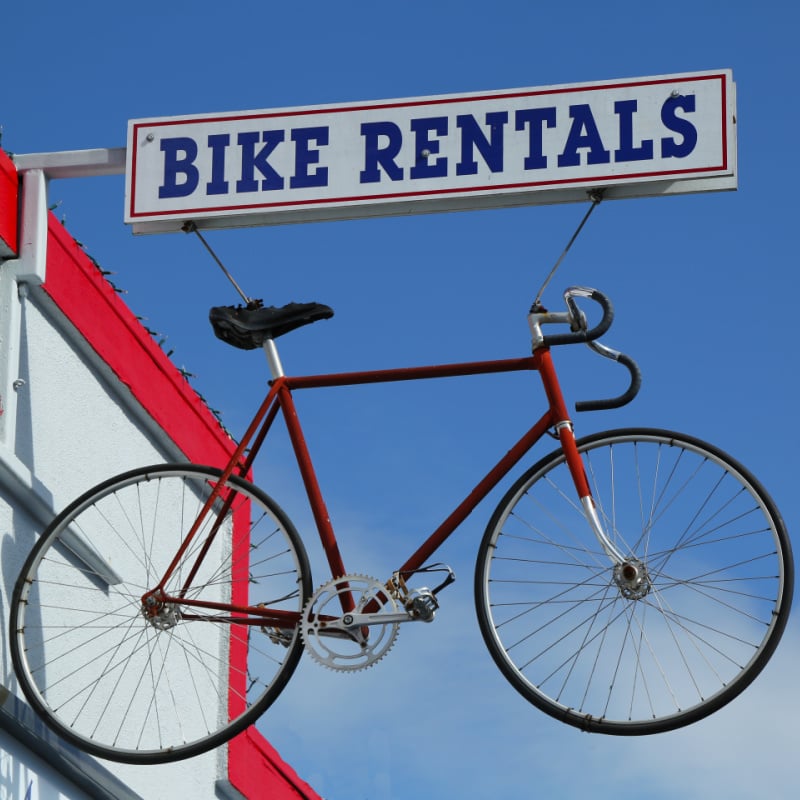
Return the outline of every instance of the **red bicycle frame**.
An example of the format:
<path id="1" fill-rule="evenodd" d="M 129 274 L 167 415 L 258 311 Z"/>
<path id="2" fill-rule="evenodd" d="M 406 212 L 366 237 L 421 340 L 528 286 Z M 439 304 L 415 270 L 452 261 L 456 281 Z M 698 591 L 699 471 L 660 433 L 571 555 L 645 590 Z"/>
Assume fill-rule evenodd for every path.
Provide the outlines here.
<path id="1" fill-rule="evenodd" d="M 171 602 L 232 612 L 240 623 L 292 627 L 297 621 L 295 614 L 258 607 L 198 602 L 185 595 L 218 529 L 221 520 L 230 508 L 232 490 L 224 487 L 232 474 L 247 475 L 278 413 L 282 412 L 324 552 L 333 578 L 341 577 L 347 574 L 305 439 L 292 394 L 296 390 L 532 370 L 539 372 L 548 402 L 547 412 L 524 434 L 398 570 L 398 574 L 409 575 L 419 570 L 486 496 L 549 429 L 556 430 L 580 499 L 591 497 L 589 488 L 549 349 L 543 346 L 524 358 L 418 367 L 293 377 L 280 375 L 271 382 L 270 390 L 227 465 L 220 479 L 159 585 L 143 597 L 143 604 L 155 607 Z M 214 504 L 221 498 L 223 507 L 185 582 L 178 598 L 166 597 L 164 587 Z M 353 599 L 346 592 L 343 596 L 344 612 L 353 610 Z"/>

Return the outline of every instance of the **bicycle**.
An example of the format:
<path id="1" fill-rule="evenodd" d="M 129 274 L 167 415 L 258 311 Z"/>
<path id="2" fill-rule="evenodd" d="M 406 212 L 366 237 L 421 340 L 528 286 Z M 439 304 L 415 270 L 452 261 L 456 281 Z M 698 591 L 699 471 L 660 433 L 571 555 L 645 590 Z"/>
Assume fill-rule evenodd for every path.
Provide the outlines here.
<path id="1" fill-rule="evenodd" d="M 755 679 L 774 652 L 788 620 L 793 588 L 792 552 L 783 521 L 770 496 L 746 468 L 714 446 L 684 434 L 645 428 L 615 429 L 576 440 L 554 366 L 552 348 L 582 342 L 627 368 L 631 384 L 620 397 L 576 403 L 577 411 L 609 409 L 631 402 L 640 388 L 640 372 L 633 359 L 598 342 L 613 322 L 612 303 L 596 289 L 574 287 L 565 291 L 566 311 L 549 312 L 537 301 L 529 312 L 532 354 L 515 359 L 297 377 L 284 374 L 275 339 L 297 328 L 332 316 L 330 307 L 314 303 L 263 308 L 260 303 L 211 309 L 211 320 L 219 337 L 244 349 L 264 348 L 271 376 L 269 391 L 225 469 L 189 464 L 163 464 L 130 471 L 97 485 L 65 508 L 42 534 L 25 563 L 11 600 L 10 647 L 18 682 L 34 709 L 65 739 L 95 756 L 131 763 L 160 763 L 193 756 L 225 743 L 264 713 L 287 684 L 305 648 L 321 664 L 339 670 L 359 670 L 386 656 L 401 624 L 434 620 L 442 591 L 454 578 L 448 566 L 430 560 L 465 518 L 548 432 L 560 445 L 519 476 L 497 505 L 479 547 L 475 572 L 475 602 L 482 636 L 499 669 L 522 696 L 553 718 L 588 731 L 630 736 L 668 731 L 702 719 L 731 701 Z M 347 573 L 298 418 L 292 392 L 306 389 L 528 370 L 539 373 L 549 407 L 443 522 L 387 580 Z M 305 545 L 287 515 L 273 499 L 247 479 L 278 413 L 282 413 L 332 577 L 314 592 Z M 591 328 L 581 304 L 596 302 L 603 317 Z M 544 335 L 543 325 L 567 325 L 570 330 Z M 435 588 L 416 585 L 438 575 Z"/>

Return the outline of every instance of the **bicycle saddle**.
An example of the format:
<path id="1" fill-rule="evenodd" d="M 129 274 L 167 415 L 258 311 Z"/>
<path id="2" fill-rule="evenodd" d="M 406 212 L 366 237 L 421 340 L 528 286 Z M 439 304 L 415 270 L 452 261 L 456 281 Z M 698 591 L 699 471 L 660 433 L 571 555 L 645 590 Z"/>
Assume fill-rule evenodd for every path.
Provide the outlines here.
<path id="1" fill-rule="evenodd" d="M 238 348 L 247 350 L 261 347 L 266 339 L 275 338 L 294 329 L 319 320 L 332 317 L 334 312 L 328 305 L 313 303 L 290 303 L 281 307 L 229 306 L 212 307 L 209 313 L 209 319 L 218 338 Z"/>

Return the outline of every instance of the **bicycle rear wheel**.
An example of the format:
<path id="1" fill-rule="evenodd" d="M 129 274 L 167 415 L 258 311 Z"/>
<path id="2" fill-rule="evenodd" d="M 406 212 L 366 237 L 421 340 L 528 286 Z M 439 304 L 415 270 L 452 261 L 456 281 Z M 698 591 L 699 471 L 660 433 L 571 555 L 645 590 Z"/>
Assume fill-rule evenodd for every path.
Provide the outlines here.
<path id="1" fill-rule="evenodd" d="M 480 546 L 475 579 L 476 608 L 484 640 L 502 673 L 527 700 L 557 719 L 585 730 L 622 735 L 650 734 L 678 728 L 712 714 L 743 691 L 762 670 L 777 645 L 788 619 L 793 587 L 792 552 L 783 522 L 768 494 L 745 468 L 715 447 L 688 436 L 652 429 L 624 429 L 592 435 L 577 442 L 599 515 L 610 539 L 642 579 L 632 584 L 613 565 L 589 527 L 560 449 L 543 459 L 518 480 L 497 507 Z"/>
<path id="2" fill-rule="evenodd" d="M 76 500 L 53 521 L 35 545 L 16 584 L 11 604 L 10 647 L 15 671 L 25 696 L 48 725 L 70 742 L 95 756 L 130 763 L 161 763 L 191 757 L 222 744 L 254 721 L 276 698 L 292 674 L 303 651 L 298 628 L 253 624 L 245 612 L 177 603 L 166 604 L 156 617 L 143 613 L 143 596 L 159 582 L 222 473 L 211 467 L 172 464 L 138 469 L 105 481 Z M 295 528 L 275 502 L 251 483 L 232 476 L 206 518 L 191 546 L 178 563 L 164 590 L 172 596 L 213 604 L 262 605 L 299 615 L 312 590 L 307 556 Z M 209 547 L 187 589 L 183 588 L 206 540 Z"/>

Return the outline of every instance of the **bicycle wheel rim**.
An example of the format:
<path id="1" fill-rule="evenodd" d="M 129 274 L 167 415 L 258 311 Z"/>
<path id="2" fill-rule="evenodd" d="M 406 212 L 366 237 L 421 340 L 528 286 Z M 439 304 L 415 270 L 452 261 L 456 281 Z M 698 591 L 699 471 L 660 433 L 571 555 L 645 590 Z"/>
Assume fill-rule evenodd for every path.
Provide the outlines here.
<path id="1" fill-rule="evenodd" d="M 784 525 L 770 497 L 748 471 L 722 451 L 695 438 L 656 429 L 624 429 L 590 436 L 577 442 L 600 517 L 615 546 L 645 568 L 646 582 L 625 596 L 607 556 L 589 531 L 559 450 L 528 470 L 503 498 L 487 528 L 479 553 L 475 586 L 478 615 L 484 638 L 498 666 L 519 692 L 546 713 L 582 729 L 621 735 L 636 735 L 666 731 L 694 722 L 721 708 L 752 683 L 775 650 L 788 618 L 793 586 L 791 551 Z"/>
<path id="2" fill-rule="evenodd" d="M 40 716 L 64 738 L 93 755 L 128 763 L 159 763 L 191 757 L 220 745 L 250 724 L 273 702 L 295 669 L 303 648 L 297 628 L 281 633 L 238 623 L 233 613 L 187 606 L 171 607 L 156 621 L 142 612 L 142 596 L 158 582 L 221 473 L 214 468 L 189 465 L 159 465 L 112 478 L 79 498 L 55 519 L 32 550 L 15 587 L 12 600 L 11 655 L 22 690 Z M 260 603 L 299 615 L 311 586 L 306 554 L 291 522 L 270 498 L 247 481 L 231 477 L 232 502 L 186 595 L 196 600 L 243 605 Z M 189 560 L 178 563 L 166 590 L 175 595 L 189 573 Z M 210 516 L 187 555 L 194 561 L 212 524 Z"/>

